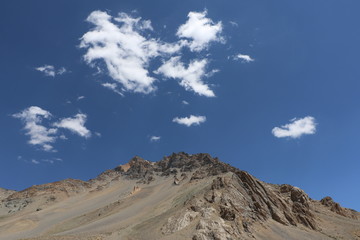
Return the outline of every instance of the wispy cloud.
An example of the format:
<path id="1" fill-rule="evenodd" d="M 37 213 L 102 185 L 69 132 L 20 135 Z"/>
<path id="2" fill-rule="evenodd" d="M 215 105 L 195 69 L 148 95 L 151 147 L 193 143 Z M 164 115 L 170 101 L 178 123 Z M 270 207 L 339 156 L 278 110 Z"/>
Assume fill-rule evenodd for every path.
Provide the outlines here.
<path id="1" fill-rule="evenodd" d="M 32 159 L 31 162 L 32 163 L 37 165 L 41 163 L 40 162 L 34 159 Z"/>
<path id="2" fill-rule="evenodd" d="M 188 127 L 195 125 L 200 125 L 200 124 L 205 122 L 206 121 L 206 117 L 204 116 L 198 116 L 190 115 L 189 117 L 185 117 L 181 118 L 177 117 L 172 120 L 174 122 L 179 124 L 184 125 Z"/>
<path id="3" fill-rule="evenodd" d="M 86 96 L 79 96 L 77 99 L 78 101 L 86 98 L 84 97 Z"/>
<path id="4" fill-rule="evenodd" d="M 207 12 L 206 10 L 202 12 L 189 12 L 188 19 L 186 23 L 180 26 L 176 34 L 178 37 L 183 38 L 191 39 L 191 41 L 188 45 L 191 51 L 200 51 L 208 47 L 210 43 L 215 41 L 218 42 L 224 42 L 224 38 L 221 36 L 222 28 L 222 22 L 215 23 L 209 18 L 207 18 Z"/>
<path id="5" fill-rule="evenodd" d="M 238 61 L 236 60 L 240 60 L 244 63 L 249 63 L 254 61 L 256 60 L 252 58 L 248 55 L 240 54 L 238 54 L 232 57 L 232 59 Z"/>
<path id="6" fill-rule="evenodd" d="M 296 119 L 296 118 L 290 120 L 290 123 L 284 125 L 280 127 L 276 127 L 272 129 L 272 133 L 275 137 L 280 138 L 288 137 L 291 138 L 299 138 L 303 135 L 315 134 L 316 130 L 316 125 L 315 118 L 310 116 L 305 117 L 300 119 Z"/>
<path id="7" fill-rule="evenodd" d="M 59 128 L 63 128 L 67 129 L 76 134 L 77 134 L 82 137 L 88 138 L 91 136 L 91 132 L 85 127 L 85 123 L 87 119 L 87 115 L 79 113 L 80 114 L 76 114 L 73 118 L 65 118 L 58 122 L 54 123 L 54 126 Z"/>
<path id="8" fill-rule="evenodd" d="M 187 68 L 180 60 L 179 56 L 176 57 L 173 57 L 167 61 L 154 72 L 158 74 L 163 74 L 167 78 L 180 79 L 179 84 L 189 91 L 192 91 L 200 95 L 208 97 L 214 97 L 215 95 L 213 91 L 209 87 L 206 83 L 204 83 L 203 79 L 206 75 L 205 69 L 208 62 L 207 59 L 198 60 L 194 60 L 190 62 Z"/>
<path id="9" fill-rule="evenodd" d="M 67 68 L 62 67 L 58 69 L 57 69 L 52 65 L 45 65 L 35 68 L 35 70 L 39 71 L 44 73 L 45 76 L 54 77 L 57 75 L 61 75 L 66 73 L 69 72 L 65 69 Z"/>
<path id="10" fill-rule="evenodd" d="M 234 21 L 229 21 L 230 24 L 235 27 L 238 27 L 238 23 Z"/>
<path id="11" fill-rule="evenodd" d="M 182 104 L 187 105 L 189 105 L 189 102 L 188 102 L 184 100 L 183 99 Z"/>
<path id="12" fill-rule="evenodd" d="M 160 141 L 161 137 L 159 136 L 151 136 L 150 139 L 151 142 L 156 142 Z"/>
<path id="13" fill-rule="evenodd" d="M 60 158 L 54 158 L 50 159 L 44 159 L 40 161 L 47 163 L 52 164 L 54 164 L 56 162 L 60 162 L 64 161 Z"/>
<path id="14" fill-rule="evenodd" d="M 26 135 L 30 136 L 29 144 L 33 145 L 37 145 L 41 147 L 45 151 L 55 151 L 51 144 L 55 142 L 57 137 L 56 138 L 57 128 L 48 128 L 42 125 L 43 119 L 48 119 L 52 117 L 51 113 L 39 107 L 35 106 L 32 106 L 18 113 L 11 115 L 15 118 L 21 119 L 25 124 L 24 128 L 26 132 Z"/>
<path id="15" fill-rule="evenodd" d="M 122 94 L 117 88 L 117 84 L 115 83 L 103 83 L 102 86 L 109 89 L 118 94 L 122 96 L 123 96 L 123 92 Z"/>

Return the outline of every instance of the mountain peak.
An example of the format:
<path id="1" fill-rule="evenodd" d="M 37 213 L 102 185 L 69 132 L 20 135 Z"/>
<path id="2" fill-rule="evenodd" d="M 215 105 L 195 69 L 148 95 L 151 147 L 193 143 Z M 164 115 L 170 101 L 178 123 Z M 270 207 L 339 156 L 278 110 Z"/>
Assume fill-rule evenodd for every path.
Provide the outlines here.
<path id="1" fill-rule="evenodd" d="M 265 183 L 246 172 L 229 165 L 206 153 L 191 154 L 180 152 L 163 157 L 159 162 L 150 162 L 138 156 L 133 157 L 128 163 L 102 173 L 98 177 L 87 182 L 70 179 L 42 185 L 37 185 L 3 198 L 0 204 L 0 239 L 4 236 L 13 236 L 5 239 L 18 239 L 28 237 L 37 237 L 39 232 L 44 232 L 45 227 L 48 235 L 41 239 L 58 239 L 56 235 L 61 235 L 68 239 L 102 239 L 106 240 L 122 238 L 127 239 L 242 239 L 246 240 L 251 239 L 265 240 L 272 239 L 300 239 L 329 240 L 334 238 L 327 236 L 339 236 L 343 239 L 357 239 L 360 223 L 357 219 L 359 215 L 356 211 L 344 208 L 327 196 L 320 201 L 313 200 L 301 189 L 287 184 L 279 185 Z M 13 235 L 10 231 L 13 222 L 30 223 Z"/>

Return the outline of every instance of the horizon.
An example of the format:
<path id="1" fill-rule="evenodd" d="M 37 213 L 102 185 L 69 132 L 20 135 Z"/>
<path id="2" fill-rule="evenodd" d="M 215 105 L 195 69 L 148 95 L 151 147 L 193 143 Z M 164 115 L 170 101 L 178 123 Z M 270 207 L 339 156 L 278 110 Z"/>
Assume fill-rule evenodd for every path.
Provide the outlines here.
<path id="1" fill-rule="evenodd" d="M 302 189 L 314 200 L 329 196 L 344 207 L 360 210 L 360 189 L 355 187 L 360 180 L 359 144 L 360 100 L 360 70 L 358 66 L 360 31 L 356 23 L 360 21 L 357 11 L 360 3 L 354 0 L 343 2 L 332 0 L 290 2 L 283 0 L 273 3 L 265 1 L 231 1 L 225 4 L 207 0 L 175 2 L 160 0 L 149 2 L 142 0 L 118 2 L 114 0 L 99 1 L 89 0 L 51 2 L 40 0 L 28 2 L 16 1 L 3 3 L 0 33 L 1 64 L 0 153 L 0 187 L 19 191 L 34 185 L 44 184 L 69 178 L 88 180 L 104 171 L 126 163 L 136 155 L 153 162 L 173 153 L 184 152 L 191 154 L 207 153 L 268 183 L 293 185 Z"/>

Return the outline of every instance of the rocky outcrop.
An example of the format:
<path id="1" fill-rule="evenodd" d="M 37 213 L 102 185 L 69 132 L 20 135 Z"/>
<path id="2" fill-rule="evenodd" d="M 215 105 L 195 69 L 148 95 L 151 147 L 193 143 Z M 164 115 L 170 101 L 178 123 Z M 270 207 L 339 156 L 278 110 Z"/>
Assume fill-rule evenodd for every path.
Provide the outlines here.
<path id="1" fill-rule="evenodd" d="M 338 203 L 333 201 L 333 200 L 331 197 L 327 196 L 320 200 L 321 204 L 325 206 L 333 212 L 334 212 L 345 217 L 349 217 L 355 219 L 357 219 L 357 215 L 355 210 L 353 210 L 341 207 L 342 206 Z"/>
<path id="2" fill-rule="evenodd" d="M 3 199 L 7 198 L 7 197 L 16 192 L 17 191 L 1 188 L 0 189 L 0 201 Z"/>

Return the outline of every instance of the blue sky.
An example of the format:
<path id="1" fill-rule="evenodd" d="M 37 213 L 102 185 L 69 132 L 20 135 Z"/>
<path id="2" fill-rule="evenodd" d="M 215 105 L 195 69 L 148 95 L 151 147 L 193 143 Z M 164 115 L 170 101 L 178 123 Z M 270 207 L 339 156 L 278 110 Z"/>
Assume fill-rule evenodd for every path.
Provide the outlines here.
<path id="1" fill-rule="evenodd" d="M 312 0 L 298 1 L 229 1 L 225 3 L 216 1 L 92 1 L 88 0 L 68 1 L 33 0 L 1 2 L 0 31 L 0 105 L 0 187 L 19 190 L 34 185 L 70 178 L 87 180 L 105 170 L 126 162 L 136 154 L 154 162 L 173 152 L 184 151 L 190 153 L 206 152 L 267 182 L 292 184 L 303 189 L 315 200 L 329 195 L 344 206 L 360 210 L 359 168 L 360 144 L 360 72 L 358 56 L 360 52 L 359 1 Z"/>

